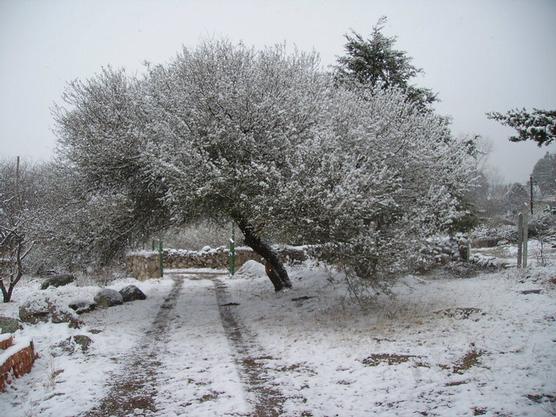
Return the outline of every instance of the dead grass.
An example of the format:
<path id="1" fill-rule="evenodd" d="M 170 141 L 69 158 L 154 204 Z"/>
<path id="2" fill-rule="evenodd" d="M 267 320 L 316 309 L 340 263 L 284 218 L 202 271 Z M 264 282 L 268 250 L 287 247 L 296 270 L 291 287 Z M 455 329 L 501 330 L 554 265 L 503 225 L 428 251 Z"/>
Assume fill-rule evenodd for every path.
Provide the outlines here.
<path id="1" fill-rule="evenodd" d="M 440 315 L 456 319 L 468 319 L 472 316 L 485 315 L 485 314 L 482 310 L 478 308 L 468 307 L 460 307 L 456 308 L 448 309 L 436 311 L 433 313 Z"/>
<path id="2" fill-rule="evenodd" d="M 383 353 L 381 354 L 373 354 L 366 358 L 362 360 L 362 364 L 369 366 L 378 366 L 379 364 L 396 365 L 407 362 L 413 358 L 420 358 L 414 355 L 394 354 Z"/>
<path id="3" fill-rule="evenodd" d="M 479 359 L 482 355 L 483 352 L 473 349 L 466 353 L 464 357 L 457 361 L 454 365 L 452 369 L 454 373 L 463 374 L 463 373 L 479 363 Z"/>

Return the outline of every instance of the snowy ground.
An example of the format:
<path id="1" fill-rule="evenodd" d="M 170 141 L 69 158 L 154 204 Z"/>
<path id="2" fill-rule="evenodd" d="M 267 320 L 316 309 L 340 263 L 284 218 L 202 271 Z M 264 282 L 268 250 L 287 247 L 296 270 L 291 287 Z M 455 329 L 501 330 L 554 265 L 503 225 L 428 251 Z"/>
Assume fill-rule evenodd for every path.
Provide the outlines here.
<path id="1" fill-rule="evenodd" d="M 347 297 L 342 278 L 319 269 L 291 268 L 294 290 L 275 295 L 261 265 L 250 263 L 233 279 L 202 274 L 178 274 L 145 283 L 126 278 L 110 285 L 117 289 L 133 282 L 147 294 L 147 299 L 82 315 L 85 327 L 72 330 L 64 324 L 44 324 L 26 327 L 18 336 L 32 336 L 40 356 L 32 372 L 16 381 L 0 398 L 0 416 L 94 416 L 111 411 L 116 415 L 197 416 L 421 416 L 551 416 L 556 412 L 556 267 L 535 266 L 521 273 L 515 269 L 464 279 L 407 276 L 393 289 L 393 296 L 377 295 L 364 311 Z M 51 357 L 51 347 L 71 334 L 87 334 L 94 342 L 89 352 Z M 38 290 L 38 281 L 26 282 L 14 295 L 16 302 L 0 306 L 0 315 L 17 316 L 17 303 Z M 99 288 L 70 286 L 48 290 L 62 299 L 91 298 Z M 131 397 L 141 391 L 144 396 L 126 406 L 146 405 L 142 409 L 121 411 L 127 388 Z"/>

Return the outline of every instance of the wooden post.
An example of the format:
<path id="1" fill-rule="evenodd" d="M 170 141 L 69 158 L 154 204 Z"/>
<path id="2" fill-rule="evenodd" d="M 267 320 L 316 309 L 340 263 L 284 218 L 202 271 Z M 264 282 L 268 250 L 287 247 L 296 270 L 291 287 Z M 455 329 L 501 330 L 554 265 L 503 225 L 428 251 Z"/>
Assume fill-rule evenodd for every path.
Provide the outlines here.
<path id="1" fill-rule="evenodd" d="M 522 245 L 523 246 L 522 253 L 523 259 L 522 264 L 523 268 L 527 268 L 528 246 L 528 216 L 526 212 L 523 217 L 523 229 L 522 227 L 523 232 Z"/>
<path id="2" fill-rule="evenodd" d="M 159 261 L 160 273 L 160 277 L 162 278 L 164 273 L 163 272 L 163 243 L 161 239 L 159 242 Z"/>
<path id="3" fill-rule="evenodd" d="M 517 268 L 521 268 L 522 266 L 522 256 L 523 228 L 523 215 L 521 212 L 518 216 L 518 243 L 517 264 Z"/>
<path id="4" fill-rule="evenodd" d="M 21 204 L 20 183 L 20 156 L 16 156 L 16 174 L 15 183 L 16 191 L 15 189 L 16 194 L 16 198 L 17 210 L 21 211 Z"/>

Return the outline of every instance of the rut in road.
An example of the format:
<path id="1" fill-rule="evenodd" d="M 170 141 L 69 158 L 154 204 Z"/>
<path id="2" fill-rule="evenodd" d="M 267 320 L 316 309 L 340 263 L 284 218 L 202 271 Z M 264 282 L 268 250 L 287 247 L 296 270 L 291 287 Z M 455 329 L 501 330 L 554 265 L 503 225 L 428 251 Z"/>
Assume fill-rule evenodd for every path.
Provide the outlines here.
<path id="1" fill-rule="evenodd" d="M 160 307 L 151 327 L 145 334 L 132 354 L 130 362 L 124 366 L 122 372 L 111 381 L 109 391 L 105 398 L 101 401 L 100 405 L 83 414 L 82 417 L 126 416 L 131 415 L 152 416 L 156 414 L 154 400 L 157 393 L 157 370 L 161 363 L 157 360 L 159 348 L 166 342 L 172 311 L 176 305 L 177 299 L 183 284 L 183 277 L 174 277 L 174 285 Z"/>
<path id="2" fill-rule="evenodd" d="M 286 398 L 272 382 L 272 378 L 264 366 L 265 360 L 272 359 L 269 355 L 265 355 L 261 346 L 257 343 L 254 335 L 244 326 L 240 322 L 233 310 L 233 305 L 230 300 L 226 285 L 219 279 L 213 279 L 215 287 L 219 310 L 225 332 L 234 352 L 234 358 L 240 374 L 245 390 L 253 396 L 253 413 L 248 415 L 252 417 L 279 417 L 283 412 L 283 406 Z"/>

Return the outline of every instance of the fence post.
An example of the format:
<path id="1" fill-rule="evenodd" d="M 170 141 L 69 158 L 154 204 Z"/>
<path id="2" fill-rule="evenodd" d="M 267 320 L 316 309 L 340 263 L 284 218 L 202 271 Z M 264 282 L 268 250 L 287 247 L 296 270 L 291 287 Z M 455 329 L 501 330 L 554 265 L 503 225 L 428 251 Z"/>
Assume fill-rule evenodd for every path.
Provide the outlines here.
<path id="1" fill-rule="evenodd" d="M 160 272 L 160 276 L 162 279 L 163 275 L 163 243 L 161 239 L 159 242 L 159 254 Z"/>
<path id="2" fill-rule="evenodd" d="M 229 242 L 229 271 L 232 277 L 235 273 L 235 260 L 236 256 L 235 251 L 235 227 L 232 222 L 232 236 Z"/>
<path id="3" fill-rule="evenodd" d="M 523 244 L 522 246 L 523 240 L 523 215 L 521 212 L 518 216 L 518 243 L 517 264 L 517 268 L 521 268 L 522 266 L 522 250 Z"/>

